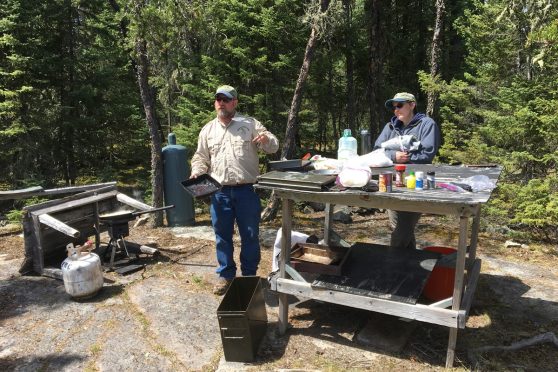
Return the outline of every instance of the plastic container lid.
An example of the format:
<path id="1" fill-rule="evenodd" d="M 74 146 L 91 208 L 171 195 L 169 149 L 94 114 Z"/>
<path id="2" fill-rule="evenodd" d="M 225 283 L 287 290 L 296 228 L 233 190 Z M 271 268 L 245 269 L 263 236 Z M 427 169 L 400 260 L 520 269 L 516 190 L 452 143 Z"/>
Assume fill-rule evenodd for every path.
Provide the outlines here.
<path id="1" fill-rule="evenodd" d="M 397 171 L 404 171 L 406 170 L 406 166 L 403 164 L 397 164 L 394 169 Z"/>

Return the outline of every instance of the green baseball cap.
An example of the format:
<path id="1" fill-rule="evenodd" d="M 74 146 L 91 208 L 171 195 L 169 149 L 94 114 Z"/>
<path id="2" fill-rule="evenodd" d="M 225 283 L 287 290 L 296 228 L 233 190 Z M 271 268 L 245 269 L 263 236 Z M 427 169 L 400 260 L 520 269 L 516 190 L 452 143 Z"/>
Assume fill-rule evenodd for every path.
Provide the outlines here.
<path id="1" fill-rule="evenodd" d="M 391 110 L 392 108 L 392 103 L 395 102 L 416 102 L 416 99 L 414 95 L 410 93 L 405 92 L 401 92 L 396 94 L 395 95 L 392 99 L 387 100 L 385 103 L 385 107 Z"/>
<path id="2" fill-rule="evenodd" d="M 223 85 L 218 87 L 215 93 L 215 97 L 219 94 L 221 94 L 225 96 L 230 99 L 236 99 L 238 95 L 237 96 L 237 92 L 234 87 L 227 85 Z"/>

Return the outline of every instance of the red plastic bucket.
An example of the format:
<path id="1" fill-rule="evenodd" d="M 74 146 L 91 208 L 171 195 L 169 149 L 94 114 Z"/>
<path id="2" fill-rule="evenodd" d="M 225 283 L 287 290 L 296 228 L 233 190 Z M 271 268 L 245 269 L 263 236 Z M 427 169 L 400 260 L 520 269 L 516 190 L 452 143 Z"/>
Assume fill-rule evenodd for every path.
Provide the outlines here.
<path id="1" fill-rule="evenodd" d="M 455 274 L 455 267 L 445 267 L 440 265 L 436 265 L 433 270 L 424 288 L 423 293 L 425 297 L 433 301 L 439 301 L 451 297 L 453 293 Z M 454 248 L 434 246 L 430 246 L 428 247 L 424 247 L 422 250 L 440 253 L 444 255 L 450 254 L 456 252 Z"/>

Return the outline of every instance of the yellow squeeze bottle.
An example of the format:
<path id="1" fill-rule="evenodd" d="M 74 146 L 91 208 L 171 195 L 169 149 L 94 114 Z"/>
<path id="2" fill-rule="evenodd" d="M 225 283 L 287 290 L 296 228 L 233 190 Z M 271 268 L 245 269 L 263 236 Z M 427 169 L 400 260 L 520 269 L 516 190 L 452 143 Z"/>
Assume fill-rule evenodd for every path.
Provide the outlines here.
<path id="1" fill-rule="evenodd" d="M 408 189 L 415 189 L 416 185 L 416 179 L 414 171 L 411 171 L 409 175 L 409 176 L 406 177 L 406 185 Z"/>

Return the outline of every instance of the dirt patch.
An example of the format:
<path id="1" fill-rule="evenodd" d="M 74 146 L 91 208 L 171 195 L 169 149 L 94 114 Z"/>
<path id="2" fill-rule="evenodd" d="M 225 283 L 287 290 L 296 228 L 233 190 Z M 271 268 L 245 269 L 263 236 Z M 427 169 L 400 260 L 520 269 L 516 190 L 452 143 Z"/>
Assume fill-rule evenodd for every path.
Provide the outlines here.
<path id="1" fill-rule="evenodd" d="M 204 239 L 176 237 L 168 228 L 151 229 L 148 225 L 130 229 L 128 240 L 157 247 L 162 254 L 145 260 L 146 269 L 123 277 L 110 273 L 105 274 L 105 286 L 99 296 L 88 302 L 74 302 L 65 294 L 62 282 L 42 277 L 20 277 L 17 272 L 23 253 L 23 238 L 17 235 L 0 236 L 0 369 L 5 370 L 201 370 L 275 369 L 360 370 L 366 369 L 409 370 L 442 370 L 445 360 L 448 336 L 448 328 L 419 322 L 402 351 L 396 353 L 373 349 L 358 342 L 356 335 L 377 314 L 338 305 L 292 298 L 288 332 L 280 337 L 277 331 L 278 300 L 273 292 L 266 292 L 269 326 L 255 363 L 249 365 L 224 363 L 215 313 L 220 298 L 211 294 L 215 267 L 214 242 Z M 546 332 L 558 333 L 558 258 L 555 247 L 533 244 L 526 248 L 504 248 L 505 237 L 481 232 L 478 252 L 483 261 L 482 271 L 467 328 L 458 332 L 456 367 L 460 369 L 501 370 L 553 370 L 558 363 L 556 348 L 550 344 L 534 346 L 514 352 L 482 353 L 475 358 L 476 366 L 468 356 L 468 351 L 487 345 L 505 345 Z M 387 216 L 383 213 L 353 214 L 351 224 L 335 223 L 334 229 L 349 242 L 387 243 L 389 234 Z M 416 230 L 419 245 L 457 246 L 457 220 L 424 215 Z M 265 278 L 270 271 L 274 234 L 281 224 L 279 219 L 262 225 L 262 261 L 257 274 Z M 304 213 L 296 211 L 293 229 L 320 237 L 324 213 Z M 198 224 L 209 226 L 209 217 L 198 215 Z"/>

